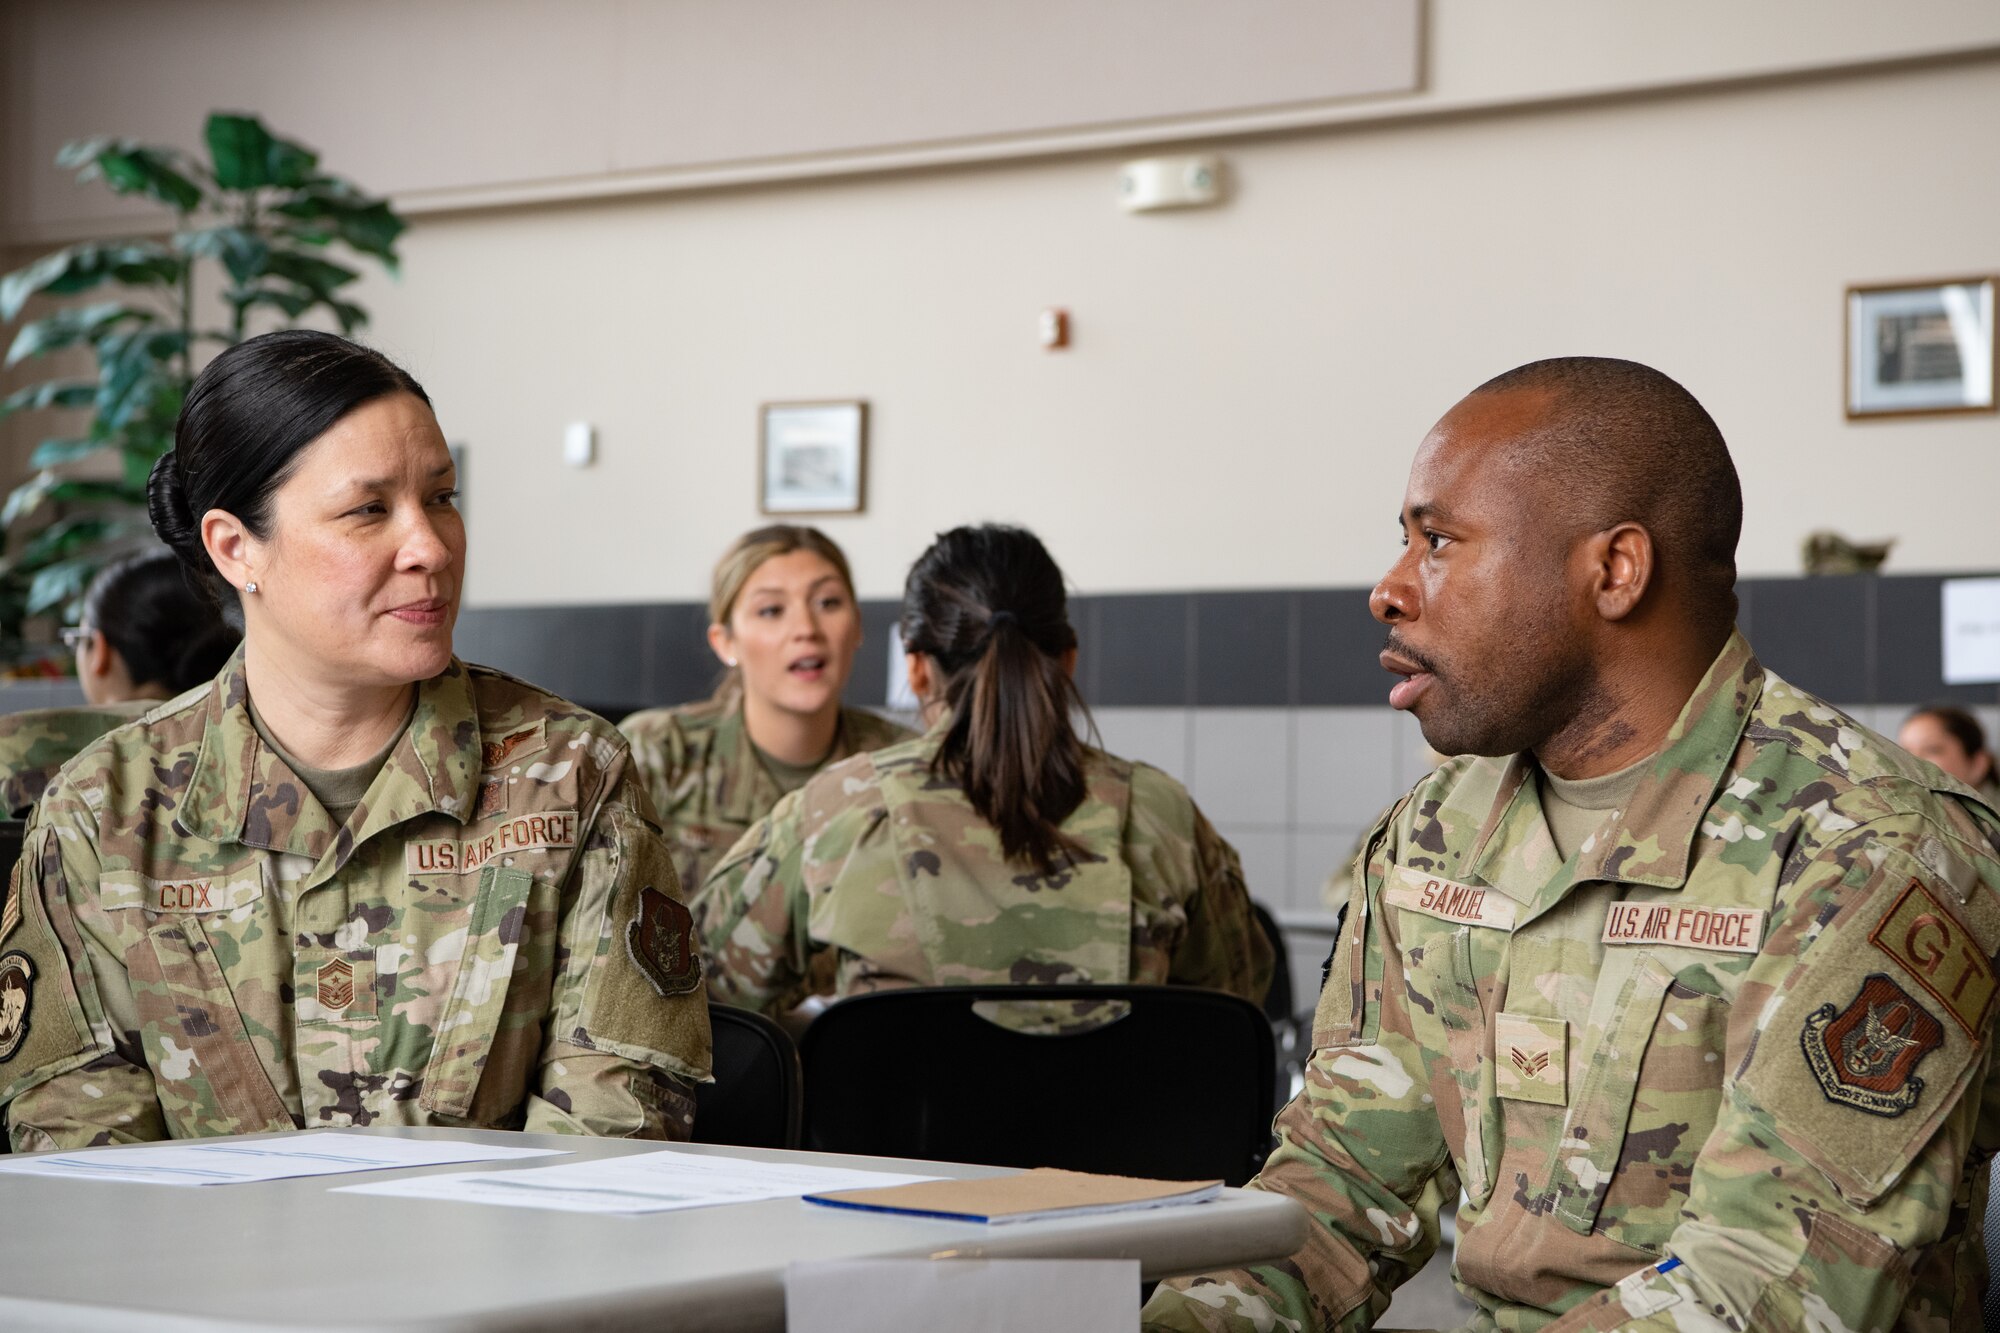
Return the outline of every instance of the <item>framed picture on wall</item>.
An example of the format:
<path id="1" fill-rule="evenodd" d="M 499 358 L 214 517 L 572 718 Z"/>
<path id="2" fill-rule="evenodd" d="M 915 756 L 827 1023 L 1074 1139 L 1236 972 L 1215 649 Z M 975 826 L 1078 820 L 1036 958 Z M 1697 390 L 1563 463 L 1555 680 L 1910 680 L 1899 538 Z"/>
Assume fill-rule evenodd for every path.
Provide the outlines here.
<path id="1" fill-rule="evenodd" d="M 1913 284 L 1850 287 L 1847 294 L 1846 413 L 1850 419 L 1900 415 L 1995 411 L 1994 277 L 1986 276 Z"/>
<path id="2" fill-rule="evenodd" d="M 760 510 L 767 515 L 861 513 L 864 506 L 868 407 L 864 400 L 766 403 L 761 410 Z"/>

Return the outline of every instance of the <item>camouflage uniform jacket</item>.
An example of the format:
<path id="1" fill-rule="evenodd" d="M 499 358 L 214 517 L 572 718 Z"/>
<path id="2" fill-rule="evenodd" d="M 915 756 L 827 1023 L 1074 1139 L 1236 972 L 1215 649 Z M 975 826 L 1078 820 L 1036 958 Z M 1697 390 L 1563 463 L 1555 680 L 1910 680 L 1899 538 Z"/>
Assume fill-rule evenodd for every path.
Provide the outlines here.
<path id="1" fill-rule="evenodd" d="M 701 886 L 718 860 L 758 821 L 770 813 L 784 793 L 759 759 L 744 722 L 741 699 L 645 710 L 628 716 L 619 726 L 630 742 L 634 767 L 651 797 L 667 835 L 682 882 L 690 895 Z M 842 708 L 834 746 L 826 764 L 910 738 L 910 730 L 862 709 Z"/>
<path id="2" fill-rule="evenodd" d="M 457 662 L 420 686 L 411 722 L 345 827 L 338 826 L 251 726 L 241 651 L 213 683 L 98 741 L 65 770 L 37 808 L 0 935 L 0 1099 L 19 1150 L 346 1124 L 434 1124 L 686 1138 L 692 1105 L 688 1084 L 708 1075 L 709 1037 L 699 960 L 668 854 L 617 732 L 589 713 L 510 677 Z"/>
<path id="3" fill-rule="evenodd" d="M 158 707 L 158 700 L 140 700 L 123 703 L 27 710 L 0 717 L 0 817 L 25 818 L 61 767 L 96 738 Z"/>
<path id="4" fill-rule="evenodd" d="M 1237 855 L 1204 818 L 1180 784 L 1156 769 L 1086 750 L 1086 798 L 1061 827 L 1091 853 L 1082 863 L 1047 878 L 1002 857 L 997 833 L 975 811 L 960 788 L 930 775 L 943 723 L 926 735 L 829 767 L 786 798 L 729 853 L 694 900 L 709 962 L 710 998 L 745 1008 L 772 1009 L 820 955 L 837 957 L 839 996 L 900 985 L 1059 983 L 1178 983 L 1223 989 L 1259 1002 L 1269 984 L 1274 956 L 1251 911 Z"/>
<path id="5" fill-rule="evenodd" d="M 1941 773 L 1762 669 L 1740 636 L 1730 637 L 1624 809 L 1562 862 L 1543 822 L 1531 758 L 1452 760 L 1392 808 L 1366 843 L 1319 1005 L 1305 1090 L 1279 1116 L 1280 1146 L 1253 1185 L 1299 1199 L 1317 1222 L 1304 1249 L 1273 1265 L 1171 1282 L 1147 1305 L 1147 1328 L 1255 1330 L 1367 1328 L 1438 1245 L 1438 1210 L 1464 1193 L 1454 1276 L 1487 1329 L 1977 1329 L 1986 1164 L 2000 1140 L 1990 1069 L 1993 956 L 2000 943 L 2000 818 Z"/>

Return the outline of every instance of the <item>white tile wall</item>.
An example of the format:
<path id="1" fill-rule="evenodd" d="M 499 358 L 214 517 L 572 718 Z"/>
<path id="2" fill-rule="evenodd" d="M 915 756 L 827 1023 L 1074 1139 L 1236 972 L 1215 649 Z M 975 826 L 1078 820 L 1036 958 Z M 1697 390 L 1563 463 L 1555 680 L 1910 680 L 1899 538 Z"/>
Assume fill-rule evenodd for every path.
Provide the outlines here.
<path id="1" fill-rule="evenodd" d="M 1292 714 L 1280 709 L 1195 709 L 1188 785 L 1198 804 L 1214 823 L 1267 829 L 1281 833 L 1292 825 Z"/>
<path id="2" fill-rule="evenodd" d="M 1192 714 L 1188 709 L 1100 708 L 1091 711 L 1105 750 L 1120 757 L 1152 764 L 1187 785 L 1190 779 L 1189 755 Z"/>
<path id="3" fill-rule="evenodd" d="M 1291 890 L 1294 878 L 1290 854 L 1290 835 L 1283 830 L 1272 830 L 1234 826 L 1217 822 L 1217 830 L 1238 852 L 1242 865 L 1246 884 L 1252 897 L 1278 912 L 1278 905 Z"/>
<path id="4" fill-rule="evenodd" d="M 1397 736 L 1393 711 L 1384 708 L 1342 707 L 1295 710 L 1292 714 L 1294 745 L 1294 826 L 1298 828 L 1351 827 L 1371 825 L 1377 813 L 1405 789 L 1397 780 Z"/>
<path id="5" fill-rule="evenodd" d="M 1328 902 L 1326 895 L 1326 880 L 1337 871 L 1344 870 L 1361 835 L 1372 825 L 1328 830 L 1295 829 L 1292 834 L 1293 892 L 1288 900 L 1268 904 L 1285 920 L 1331 920 L 1342 902 Z"/>

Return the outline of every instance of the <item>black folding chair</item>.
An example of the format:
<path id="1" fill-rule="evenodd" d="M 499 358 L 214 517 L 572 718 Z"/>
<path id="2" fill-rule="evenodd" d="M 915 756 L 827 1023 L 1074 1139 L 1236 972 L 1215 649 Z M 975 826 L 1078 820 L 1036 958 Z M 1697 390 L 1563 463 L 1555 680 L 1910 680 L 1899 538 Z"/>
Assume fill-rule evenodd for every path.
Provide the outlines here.
<path id="1" fill-rule="evenodd" d="M 1263 1008 L 1272 1028 L 1276 1050 L 1274 1092 L 1277 1105 L 1282 1105 L 1290 1099 L 1294 1080 L 1303 1076 L 1304 1067 L 1310 1055 L 1312 1005 L 1302 1014 L 1296 1010 L 1297 996 L 1292 977 L 1288 941 L 1278 922 L 1265 906 L 1254 901 L 1250 904 L 1254 917 L 1270 941 L 1276 958 L 1271 985 L 1266 995 Z"/>
<path id="2" fill-rule="evenodd" d="M 846 999 L 828 1007 L 807 1030 L 800 1050 L 808 1089 L 805 1146 L 812 1150 L 1024 1167 L 1043 1166 L 1171 1179 L 1247 1180 L 1267 1143 L 1274 1106 L 1274 1051 L 1270 1024 L 1257 1006 L 1237 996 L 1190 987 L 1060 985 L 939 987 L 889 991 Z M 973 1008 L 997 1002 L 1046 1006 L 1051 1001 L 1115 1001 L 1128 1012 L 1087 1030 L 1036 1036 L 994 1023 Z"/>
<path id="3" fill-rule="evenodd" d="M 710 1003 L 714 1083 L 697 1087 L 693 1142 L 788 1149 L 799 1147 L 802 1115 L 800 1061 L 791 1038 L 774 1021 L 753 1012 Z"/>

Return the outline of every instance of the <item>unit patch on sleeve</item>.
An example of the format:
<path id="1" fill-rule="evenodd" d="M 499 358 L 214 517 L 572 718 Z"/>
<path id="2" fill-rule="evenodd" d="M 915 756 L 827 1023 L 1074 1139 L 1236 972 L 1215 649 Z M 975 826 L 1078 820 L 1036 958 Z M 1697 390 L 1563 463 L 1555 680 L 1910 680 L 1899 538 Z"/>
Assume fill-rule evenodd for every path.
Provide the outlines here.
<path id="1" fill-rule="evenodd" d="M 1828 1002 L 1807 1015 L 1800 1037 L 1807 1063 L 1827 1100 L 1878 1116 L 1897 1117 L 1915 1106 L 1926 1084 L 1915 1072 L 1919 1063 L 1943 1042 L 1944 1025 L 1894 980 L 1882 973 L 1867 975 L 1853 1000 L 1841 1011 Z"/>
<path id="2" fill-rule="evenodd" d="M 1899 964 L 1912 978 L 1942 1004 L 1956 1023 L 1977 1043 L 1984 1041 L 1987 1019 L 1996 988 L 1994 968 L 1970 933 L 1918 879 L 1911 880 L 1887 915 L 1868 937 L 1875 946 Z"/>
<path id="3" fill-rule="evenodd" d="M 628 923 L 626 932 L 628 951 L 635 965 L 663 998 L 690 993 L 702 984 L 702 964 L 695 947 L 693 919 L 685 906 L 650 885 L 642 890 L 638 901 L 639 913 Z"/>
<path id="4" fill-rule="evenodd" d="M 15 950 L 0 955 L 0 1063 L 9 1060 L 21 1046 L 29 1031 L 35 969 L 32 960 L 23 952 Z"/>

